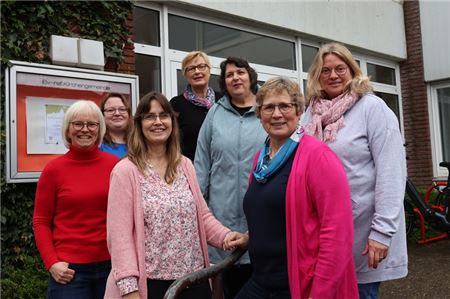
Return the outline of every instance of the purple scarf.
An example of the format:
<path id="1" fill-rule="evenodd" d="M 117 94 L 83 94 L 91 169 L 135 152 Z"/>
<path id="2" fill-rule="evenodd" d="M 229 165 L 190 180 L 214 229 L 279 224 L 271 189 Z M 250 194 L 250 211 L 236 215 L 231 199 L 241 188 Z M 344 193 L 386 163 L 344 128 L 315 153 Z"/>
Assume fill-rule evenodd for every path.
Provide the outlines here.
<path id="1" fill-rule="evenodd" d="M 186 100 L 187 100 L 194 105 L 202 107 L 206 107 L 208 109 L 212 107 L 215 101 L 215 95 L 214 90 L 210 87 L 208 87 L 206 97 L 201 97 L 194 94 L 192 90 L 192 87 L 188 84 L 185 89 L 185 90 L 183 94 Z"/>

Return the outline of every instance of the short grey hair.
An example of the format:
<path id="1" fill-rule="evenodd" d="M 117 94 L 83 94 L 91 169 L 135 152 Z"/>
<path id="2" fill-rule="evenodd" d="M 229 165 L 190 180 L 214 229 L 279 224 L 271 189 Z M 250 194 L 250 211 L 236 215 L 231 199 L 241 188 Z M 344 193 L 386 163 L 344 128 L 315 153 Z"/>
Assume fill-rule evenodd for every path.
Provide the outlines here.
<path id="1" fill-rule="evenodd" d="M 62 131 L 62 135 L 64 144 L 68 149 L 72 141 L 68 136 L 68 132 L 70 123 L 76 116 L 91 112 L 97 116 L 99 124 L 99 134 L 96 142 L 97 146 L 101 144 L 106 131 L 106 127 L 103 115 L 99 107 L 93 101 L 85 100 L 79 100 L 71 105 L 65 114 L 63 122 Z"/>

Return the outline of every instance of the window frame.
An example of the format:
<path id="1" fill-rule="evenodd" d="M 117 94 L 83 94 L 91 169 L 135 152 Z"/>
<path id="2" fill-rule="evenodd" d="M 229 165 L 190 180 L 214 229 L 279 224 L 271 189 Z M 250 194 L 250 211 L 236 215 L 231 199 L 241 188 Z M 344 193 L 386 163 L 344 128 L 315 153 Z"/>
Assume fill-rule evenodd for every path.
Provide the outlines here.
<path id="1" fill-rule="evenodd" d="M 258 78 L 264 81 L 274 76 L 285 76 L 297 81 L 300 85 L 302 92 L 306 92 L 303 88 L 303 80 L 307 80 L 308 70 L 302 70 L 302 53 L 301 46 L 304 45 L 318 48 L 327 41 L 315 41 L 304 38 L 300 35 L 291 34 L 291 35 L 281 32 L 274 27 L 273 30 L 258 28 L 253 25 L 249 25 L 242 22 L 234 22 L 229 19 L 222 19 L 212 13 L 206 14 L 201 12 L 201 8 L 194 11 L 188 11 L 179 7 L 165 4 L 159 4 L 144 2 L 138 2 L 134 5 L 143 8 L 155 10 L 160 12 L 159 18 L 160 26 L 160 47 L 146 45 L 135 43 L 135 52 L 141 54 L 161 57 L 161 90 L 169 99 L 177 95 L 176 70 L 181 68 L 181 62 L 187 52 L 171 49 L 169 47 L 169 14 L 206 22 L 218 25 L 288 41 L 294 43 L 295 56 L 296 62 L 296 70 L 285 69 L 281 68 L 258 64 L 250 64 L 258 73 Z M 370 63 L 394 69 L 395 75 L 396 85 L 392 85 L 381 83 L 371 81 L 375 91 L 397 95 L 398 99 L 400 128 L 404 139 L 403 109 L 402 102 L 399 62 L 397 62 L 361 53 L 351 49 L 355 59 L 359 60 L 362 72 L 367 76 L 367 63 Z M 224 57 L 219 57 L 209 56 L 212 66 L 212 71 L 219 69 L 220 62 L 224 60 Z"/>
<path id="2" fill-rule="evenodd" d="M 447 169 L 439 166 L 439 163 L 443 161 L 442 145 L 441 138 L 441 133 L 438 102 L 437 89 L 443 88 L 450 87 L 450 80 L 446 80 L 441 82 L 428 84 L 427 89 L 428 107 L 429 115 L 430 137 L 432 153 L 433 175 L 435 179 L 440 180 L 446 180 L 448 175 Z"/>

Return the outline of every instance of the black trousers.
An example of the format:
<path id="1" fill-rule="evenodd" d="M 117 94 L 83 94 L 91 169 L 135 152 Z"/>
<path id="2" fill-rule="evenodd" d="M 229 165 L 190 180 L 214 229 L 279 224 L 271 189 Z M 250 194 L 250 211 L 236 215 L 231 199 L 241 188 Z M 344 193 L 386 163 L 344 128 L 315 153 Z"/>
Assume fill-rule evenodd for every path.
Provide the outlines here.
<path id="1" fill-rule="evenodd" d="M 204 282 L 199 284 L 190 286 L 184 290 L 178 298 L 181 299 L 212 299 L 210 286 L 208 282 Z M 174 281 L 175 280 L 159 280 L 147 279 L 148 299 L 163 299 L 164 296 L 167 290 Z"/>
<path id="2" fill-rule="evenodd" d="M 252 269 L 251 264 L 243 264 L 239 265 L 235 265 L 231 268 L 227 270 L 222 274 L 223 282 L 224 295 L 225 299 L 233 299 L 237 295 L 240 290 L 247 282 L 250 278 L 252 273 Z"/>

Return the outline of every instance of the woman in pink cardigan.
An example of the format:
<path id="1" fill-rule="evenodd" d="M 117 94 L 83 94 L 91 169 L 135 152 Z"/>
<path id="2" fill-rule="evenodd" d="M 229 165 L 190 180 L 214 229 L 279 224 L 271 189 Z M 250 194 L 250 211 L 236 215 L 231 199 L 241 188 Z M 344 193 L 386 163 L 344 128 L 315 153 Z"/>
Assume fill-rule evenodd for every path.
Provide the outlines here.
<path id="1" fill-rule="evenodd" d="M 128 156 L 117 164 L 111 175 L 108 203 L 107 228 L 107 239 L 112 261 L 112 269 L 108 278 L 105 299 L 122 298 L 161 299 L 173 281 L 187 274 L 209 266 L 207 244 L 226 249 L 247 244 L 247 236 L 236 232 L 232 232 L 217 221 L 210 212 L 200 192 L 192 162 L 181 154 L 177 121 L 175 114 L 166 98 L 161 93 L 151 92 L 140 100 L 134 119 L 134 126 L 129 139 Z M 180 297 L 193 299 L 212 298 L 208 282 L 187 288 Z"/>
<path id="2" fill-rule="evenodd" d="M 269 136 L 261 149 L 256 155 L 254 169 L 250 177 L 250 183 L 244 199 L 244 208 L 249 230 L 249 254 L 253 269 L 251 278 L 238 294 L 237 299 L 255 298 L 300 299 L 351 299 L 358 298 L 356 277 L 352 254 L 353 234 L 353 225 L 350 192 L 344 169 L 340 161 L 327 145 L 303 133 L 302 129 L 298 127 L 298 122 L 304 108 L 303 97 L 297 84 L 288 78 L 278 77 L 269 80 L 261 87 L 256 96 L 257 115 Z"/>

